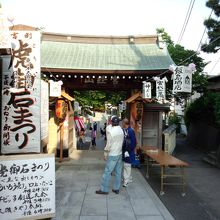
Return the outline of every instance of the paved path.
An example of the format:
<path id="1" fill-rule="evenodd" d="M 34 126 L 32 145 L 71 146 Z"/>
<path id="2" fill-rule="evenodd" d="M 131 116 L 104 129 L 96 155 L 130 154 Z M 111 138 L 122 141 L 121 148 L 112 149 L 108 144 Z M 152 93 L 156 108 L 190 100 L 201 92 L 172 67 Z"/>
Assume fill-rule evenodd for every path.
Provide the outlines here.
<path id="1" fill-rule="evenodd" d="M 74 151 L 70 156 L 71 159 L 62 163 L 57 163 L 56 180 L 56 217 L 52 220 L 123 220 L 173 220 L 173 218 L 138 170 L 136 169 L 132 169 L 132 174 L 134 181 L 127 188 L 121 187 L 120 194 L 116 195 L 111 191 L 112 187 L 112 183 L 111 181 L 109 195 L 99 195 L 95 194 L 95 191 L 100 188 L 100 184 L 102 173 L 103 173 L 104 163 L 102 159 L 102 152 L 98 151 Z"/>

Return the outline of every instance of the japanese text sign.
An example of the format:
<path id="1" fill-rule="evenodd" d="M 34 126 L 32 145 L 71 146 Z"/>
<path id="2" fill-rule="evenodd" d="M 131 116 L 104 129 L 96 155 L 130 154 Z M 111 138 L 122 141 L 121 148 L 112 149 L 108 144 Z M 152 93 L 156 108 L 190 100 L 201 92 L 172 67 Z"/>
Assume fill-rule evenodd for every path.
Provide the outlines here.
<path id="1" fill-rule="evenodd" d="M 143 98 L 150 99 L 151 99 L 151 83 L 149 82 L 145 82 L 144 80 L 143 85 L 143 90 L 142 88 Z"/>
<path id="2" fill-rule="evenodd" d="M 32 217 L 34 219 L 53 217 L 55 213 L 55 162 L 54 155 L 42 154 L 33 155 L 26 155 L 8 156 L 2 157 L 0 164 L 0 219 L 24 219 Z"/>
<path id="3" fill-rule="evenodd" d="M 192 72 L 191 68 L 184 66 L 177 66 L 174 71 L 173 86 L 173 93 L 180 92 L 186 92 L 191 93 L 192 87 Z"/>
<path id="4" fill-rule="evenodd" d="M 166 98 L 165 91 L 166 93 L 165 86 L 165 80 L 163 79 L 159 80 L 157 80 L 156 83 L 156 98 L 159 100 L 164 99 Z"/>
<path id="5" fill-rule="evenodd" d="M 52 80 L 48 81 L 50 82 L 50 97 L 57 97 L 61 96 L 61 87 L 63 83 L 61 82 L 63 81 L 60 81 L 56 82 Z"/>
<path id="6" fill-rule="evenodd" d="M 17 31 L 15 32 L 11 32 L 13 49 L 12 50 L 12 56 L 3 57 L 2 70 L 2 144 L 2 154 L 15 153 L 40 152 L 40 78 L 40 33 L 32 31 Z"/>

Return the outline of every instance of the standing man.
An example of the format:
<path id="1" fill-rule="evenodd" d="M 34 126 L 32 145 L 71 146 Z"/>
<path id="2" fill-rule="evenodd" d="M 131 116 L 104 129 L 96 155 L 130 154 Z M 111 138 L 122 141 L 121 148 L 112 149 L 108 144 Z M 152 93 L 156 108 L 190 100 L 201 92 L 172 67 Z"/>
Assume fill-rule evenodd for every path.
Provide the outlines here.
<path id="1" fill-rule="evenodd" d="M 122 129 L 119 125 L 119 119 L 117 116 L 113 116 L 111 120 L 112 126 L 111 128 L 107 129 L 107 142 L 106 146 L 104 150 L 104 158 L 106 161 L 104 172 L 102 177 L 101 186 L 100 190 L 96 190 L 96 194 L 108 194 L 109 192 L 109 182 L 111 178 L 111 174 L 114 170 L 115 177 L 114 184 L 112 191 L 117 194 L 119 194 L 120 185 L 121 185 L 122 164 L 122 146 L 124 138 L 124 134 Z"/>
<path id="2" fill-rule="evenodd" d="M 126 135 L 129 139 L 129 146 L 124 146 L 123 144 L 123 159 L 124 163 L 123 172 L 123 186 L 126 187 L 128 183 L 130 183 L 132 182 L 131 169 L 131 164 L 135 162 L 135 156 L 136 138 L 134 129 L 130 127 L 130 124 L 128 119 L 126 117 L 123 121 L 122 125 L 123 127 L 125 137 Z"/>

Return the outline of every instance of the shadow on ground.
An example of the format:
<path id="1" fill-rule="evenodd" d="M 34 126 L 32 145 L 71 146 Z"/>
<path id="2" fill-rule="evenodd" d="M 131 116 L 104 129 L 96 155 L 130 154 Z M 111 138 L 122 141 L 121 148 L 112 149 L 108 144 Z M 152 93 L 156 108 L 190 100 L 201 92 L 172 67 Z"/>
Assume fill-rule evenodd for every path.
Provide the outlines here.
<path id="1" fill-rule="evenodd" d="M 185 161 L 191 165 L 186 169 L 187 182 L 186 195 L 184 198 L 181 194 L 181 186 L 165 186 L 165 193 L 162 197 L 159 193 L 160 191 L 160 186 L 159 169 L 153 169 L 150 177 L 147 181 L 161 200 L 166 207 L 174 217 L 175 219 L 180 220 L 192 219 L 193 220 L 219 220 L 220 218 L 220 175 L 220 169 L 203 162 L 204 153 L 190 146 L 184 138 L 177 138 L 177 145 L 174 154 L 176 157 Z M 143 166 L 140 170 L 144 177 L 147 170 Z"/>

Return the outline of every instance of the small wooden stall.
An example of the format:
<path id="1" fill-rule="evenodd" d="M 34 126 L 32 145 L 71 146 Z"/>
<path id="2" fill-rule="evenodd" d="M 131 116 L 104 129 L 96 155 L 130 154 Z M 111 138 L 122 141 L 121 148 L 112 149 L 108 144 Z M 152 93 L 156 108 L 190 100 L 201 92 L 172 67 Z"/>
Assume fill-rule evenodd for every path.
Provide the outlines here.
<path id="1" fill-rule="evenodd" d="M 157 146 L 161 148 L 162 148 L 162 136 L 163 136 L 162 132 L 164 127 L 165 113 L 169 111 L 169 105 L 167 104 L 163 104 L 155 103 L 150 99 L 146 99 L 142 97 L 142 93 L 138 92 L 131 96 L 129 99 L 125 100 L 128 106 L 131 127 L 135 129 L 137 141 L 139 146 Z"/>

